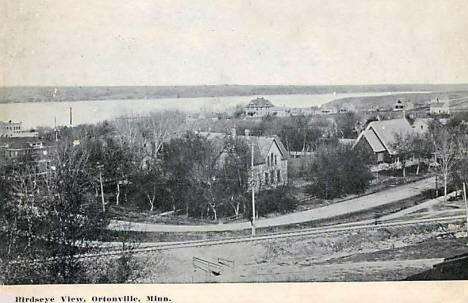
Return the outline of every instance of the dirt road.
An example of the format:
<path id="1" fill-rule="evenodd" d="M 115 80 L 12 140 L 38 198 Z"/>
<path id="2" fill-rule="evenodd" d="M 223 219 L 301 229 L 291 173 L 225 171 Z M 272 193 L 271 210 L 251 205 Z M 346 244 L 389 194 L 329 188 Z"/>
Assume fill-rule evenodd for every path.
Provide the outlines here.
<path id="1" fill-rule="evenodd" d="M 422 180 L 376 193 L 364 196 L 338 203 L 327 206 L 289 214 L 272 218 L 260 219 L 256 221 L 256 227 L 258 228 L 278 226 L 327 219 L 353 213 L 358 212 L 392 203 L 419 195 L 422 191 L 434 187 L 434 178 L 428 178 Z M 173 225 L 140 223 L 134 223 L 112 220 L 108 228 L 112 230 L 125 230 L 155 232 L 200 232 L 229 231 L 242 230 L 251 228 L 251 223 L 247 222 L 211 225 Z"/>

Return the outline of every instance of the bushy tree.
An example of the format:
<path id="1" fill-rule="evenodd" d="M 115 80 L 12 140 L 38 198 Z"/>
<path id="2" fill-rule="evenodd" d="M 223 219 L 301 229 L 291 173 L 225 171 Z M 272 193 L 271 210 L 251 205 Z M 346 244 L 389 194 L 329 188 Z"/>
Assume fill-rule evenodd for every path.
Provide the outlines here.
<path id="1" fill-rule="evenodd" d="M 184 137 L 173 139 L 166 144 L 161 156 L 162 158 L 162 166 L 166 180 L 166 187 L 169 195 L 174 204 L 174 209 L 185 209 L 186 215 L 200 216 L 206 210 L 199 201 L 204 201 L 203 192 L 203 185 L 211 179 L 215 157 L 214 150 L 208 140 L 194 133 L 188 132 Z"/>
<path id="2" fill-rule="evenodd" d="M 255 205 L 258 216 L 263 216 L 272 213 L 279 213 L 284 214 L 293 211 L 296 207 L 298 203 L 297 199 L 291 194 L 291 189 L 287 186 L 279 186 L 279 187 L 259 192 L 256 196 L 256 200 Z M 252 207 L 251 203 L 248 203 L 247 212 L 243 214 L 245 218 L 252 219 Z"/>
<path id="3" fill-rule="evenodd" d="M 309 167 L 309 171 L 307 178 L 311 183 L 307 190 L 312 195 L 326 199 L 331 199 L 343 196 L 347 194 L 359 194 L 364 192 L 368 187 L 373 177 L 370 171 L 370 162 L 371 156 L 363 149 L 357 148 L 347 145 L 339 145 L 334 148 L 323 149 L 316 153 Z"/>

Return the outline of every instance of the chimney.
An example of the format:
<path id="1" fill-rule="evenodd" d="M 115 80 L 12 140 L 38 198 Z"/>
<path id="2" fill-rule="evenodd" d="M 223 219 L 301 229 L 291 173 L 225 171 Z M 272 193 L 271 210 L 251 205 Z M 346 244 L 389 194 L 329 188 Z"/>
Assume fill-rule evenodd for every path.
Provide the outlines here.
<path id="1" fill-rule="evenodd" d="M 235 139 L 236 135 L 236 127 L 234 127 L 231 129 L 231 133 L 232 137 L 234 137 Z"/>
<path id="2" fill-rule="evenodd" d="M 250 131 L 249 129 L 245 129 L 245 136 L 248 137 L 249 137 Z"/>

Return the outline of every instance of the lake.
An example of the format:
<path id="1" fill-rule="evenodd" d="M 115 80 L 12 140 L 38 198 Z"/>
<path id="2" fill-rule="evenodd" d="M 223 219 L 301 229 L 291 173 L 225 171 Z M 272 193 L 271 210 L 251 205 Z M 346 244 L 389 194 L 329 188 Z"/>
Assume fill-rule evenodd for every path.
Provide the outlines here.
<path id="1" fill-rule="evenodd" d="M 116 118 L 125 115 L 144 115 L 151 112 L 169 109 L 176 109 L 188 112 L 193 112 L 205 109 L 219 111 L 241 104 L 245 105 L 251 100 L 257 97 L 263 97 L 269 100 L 275 105 L 284 105 L 288 107 L 302 107 L 319 106 L 336 99 L 361 96 L 376 96 L 396 94 L 406 92 L 386 92 L 376 93 L 366 93 L 327 94 L 295 95 L 272 95 L 250 96 L 214 97 L 192 98 L 150 99 L 120 100 L 104 100 L 61 102 L 35 102 L 0 104 L 0 121 L 23 121 L 23 130 L 40 126 L 54 127 L 54 120 L 57 119 L 57 125 L 69 125 L 69 108 L 73 107 L 73 125 L 95 123 Z"/>

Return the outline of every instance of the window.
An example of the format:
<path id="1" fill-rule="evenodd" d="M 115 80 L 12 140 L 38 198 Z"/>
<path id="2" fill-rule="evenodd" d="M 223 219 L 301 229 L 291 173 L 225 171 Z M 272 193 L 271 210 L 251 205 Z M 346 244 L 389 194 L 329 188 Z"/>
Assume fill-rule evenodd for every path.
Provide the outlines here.
<path id="1" fill-rule="evenodd" d="M 268 186 L 269 182 L 269 176 L 268 175 L 270 174 L 266 173 L 265 174 L 265 184 L 267 184 Z"/>
<path id="2" fill-rule="evenodd" d="M 275 154 L 271 153 L 271 164 L 273 167 L 273 163 L 274 155 Z"/>
<path id="3" fill-rule="evenodd" d="M 277 155 L 274 156 L 275 161 L 274 162 L 276 166 L 278 164 L 277 159 Z"/>
<path id="4" fill-rule="evenodd" d="M 281 171 L 279 170 L 277 170 L 277 182 L 280 183 L 281 181 Z"/>
<path id="5" fill-rule="evenodd" d="M 384 154 L 382 153 L 378 153 L 377 156 L 378 157 L 377 161 L 379 162 L 383 162 L 384 160 Z"/>
<path id="6" fill-rule="evenodd" d="M 274 184 L 275 183 L 274 176 L 275 178 L 274 173 L 275 172 L 273 172 L 270 174 L 271 178 L 271 184 Z"/>

